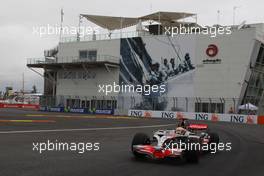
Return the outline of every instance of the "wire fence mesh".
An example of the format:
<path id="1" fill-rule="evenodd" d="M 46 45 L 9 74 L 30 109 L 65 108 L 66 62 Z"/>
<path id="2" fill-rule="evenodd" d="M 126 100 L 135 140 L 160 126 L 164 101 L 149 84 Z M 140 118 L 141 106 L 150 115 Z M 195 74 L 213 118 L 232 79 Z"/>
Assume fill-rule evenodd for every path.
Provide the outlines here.
<path id="1" fill-rule="evenodd" d="M 229 113 L 252 114 L 257 114 L 260 112 L 257 110 L 252 110 L 251 107 L 239 108 L 241 101 L 237 98 L 213 98 L 191 97 L 159 97 L 125 96 L 104 96 L 100 97 L 96 96 L 61 96 L 42 96 L 40 99 L 40 106 L 57 107 L 84 108 L 91 109 L 114 109 L 121 115 L 125 115 L 129 109 L 146 110 L 176 111 L 189 112 L 194 112 L 217 113 Z M 259 100 L 252 99 L 250 100 L 248 99 L 246 103 L 259 102 Z"/>

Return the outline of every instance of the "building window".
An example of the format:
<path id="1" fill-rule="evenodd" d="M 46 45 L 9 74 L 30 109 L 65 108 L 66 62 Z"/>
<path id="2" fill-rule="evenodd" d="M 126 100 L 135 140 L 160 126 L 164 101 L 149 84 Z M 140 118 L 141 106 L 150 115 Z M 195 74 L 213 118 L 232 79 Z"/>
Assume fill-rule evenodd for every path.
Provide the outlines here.
<path id="1" fill-rule="evenodd" d="M 90 50 L 88 53 L 88 59 L 94 61 L 96 61 L 97 55 L 97 51 L 95 50 Z"/>
<path id="2" fill-rule="evenodd" d="M 79 59 L 87 59 L 88 57 L 88 51 L 86 50 L 82 51 L 79 51 Z"/>
<path id="3" fill-rule="evenodd" d="M 97 50 L 83 50 L 79 51 L 79 59 L 89 60 L 92 61 L 96 61 L 97 55 Z"/>
<path id="4" fill-rule="evenodd" d="M 76 79 L 76 72 L 72 71 L 65 71 L 64 70 L 62 79 Z"/>
<path id="5" fill-rule="evenodd" d="M 264 64 L 264 45 L 262 44 L 259 50 L 258 56 L 257 57 L 257 61 L 255 62 L 262 64 Z"/>

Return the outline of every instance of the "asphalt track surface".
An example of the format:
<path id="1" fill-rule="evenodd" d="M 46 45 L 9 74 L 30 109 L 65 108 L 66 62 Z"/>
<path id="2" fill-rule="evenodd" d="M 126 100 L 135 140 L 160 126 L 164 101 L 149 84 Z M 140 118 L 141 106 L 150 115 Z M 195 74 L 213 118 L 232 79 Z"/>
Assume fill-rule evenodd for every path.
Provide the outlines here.
<path id="1" fill-rule="evenodd" d="M 96 175 L 139 176 L 143 175 L 162 176 L 178 175 L 191 176 L 264 176 L 264 126 L 221 123 L 209 123 L 211 130 L 219 133 L 222 142 L 232 142 L 232 150 L 220 152 L 216 154 L 209 154 L 201 157 L 199 164 L 183 164 L 180 162 L 154 162 L 146 160 L 141 161 L 135 160 L 130 151 L 131 140 L 134 134 L 138 132 L 144 132 L 151 135 L 154 130 L 161 129 L 174 128 L 175 120 L 139 119 L 133 119 L 125 117 L 121 117 L 117 118 L 109 116 L 91 116 L 74 114 L 54 113 L 46 113 L 34 111 L 28 111 L 9 109 L 0 109 L 0 176 L 85 176 Z M 47 140 L 65 142 L 100 142 L 100 151 L 87 151 L 82 154 L 72 151 L 47 151 L 41 154 L 33 150 L 33 142 L 46 142 Z M 48 122 L 31 122 L 28 120 L 48 120 Z M 23 121 L 6 121 L 4 120 L 25 120 Z"/>

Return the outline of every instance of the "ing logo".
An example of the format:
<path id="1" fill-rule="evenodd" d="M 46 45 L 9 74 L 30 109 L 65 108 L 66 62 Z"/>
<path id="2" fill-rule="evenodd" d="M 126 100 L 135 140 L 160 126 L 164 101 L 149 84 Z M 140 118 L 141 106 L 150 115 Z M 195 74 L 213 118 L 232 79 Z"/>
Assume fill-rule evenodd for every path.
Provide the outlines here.
<path id="1" fill-rule="evenodd" d="M 253 124 L 254 122 L 254 121 L 252 116 L 247 116 L 247 118 L 246 123 Z"/>
<path id="2" fill-rule="evenodd" d="M 144 117 L 151 118 L 152 117 L 152 113 L 147 111 L 144 113 Z"/>
<path id="3" fill-rule="evenodd" d="M 219 121 L 219 118 L 217 114 L 212 114 L 211 119 L 211 121 Z"/>

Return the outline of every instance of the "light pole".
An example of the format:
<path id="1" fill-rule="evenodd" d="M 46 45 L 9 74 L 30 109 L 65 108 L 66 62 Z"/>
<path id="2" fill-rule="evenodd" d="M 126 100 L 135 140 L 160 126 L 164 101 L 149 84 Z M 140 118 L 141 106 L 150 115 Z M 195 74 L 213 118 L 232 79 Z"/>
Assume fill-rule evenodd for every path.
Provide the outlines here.
<path id="1" fill-rule="evenodd" d="M 217 25 L 220 25 L 220 10 L 217 10 Z"/>
<path id="2" fill-rule="evenodd" d="M 77 37 L 77 41 L 80 41 L 80 38 L 81 26 L 83 16 L 81 14 L 79 15 L 78 28 Z"/>
<path id="3" fill-rule="evenodd" d="M 239 7 L 240 9 L 240 6 L 233 6 L 233 27 L 235 24 L 236 11 Z"/>

